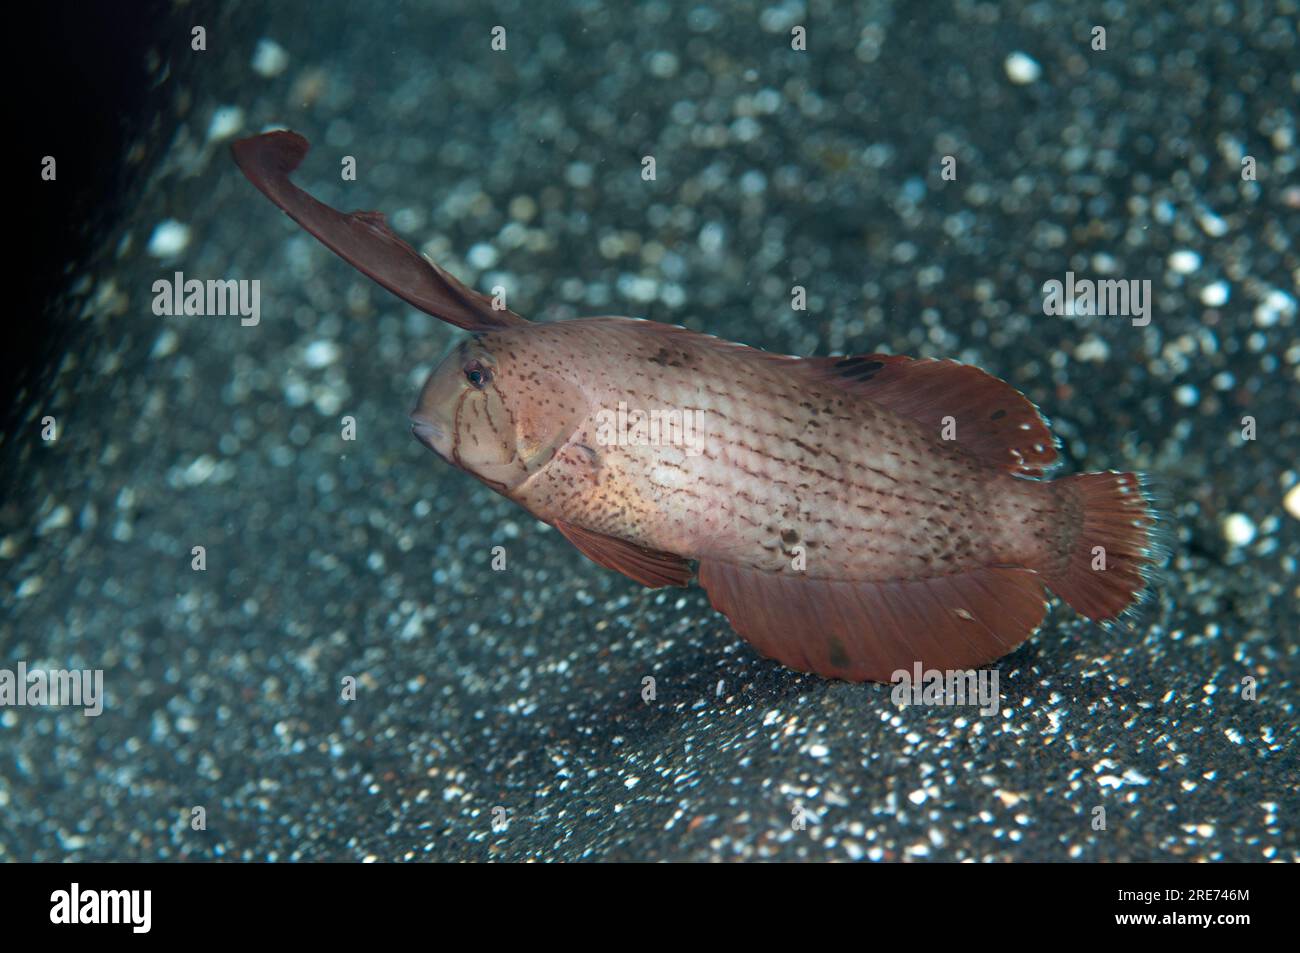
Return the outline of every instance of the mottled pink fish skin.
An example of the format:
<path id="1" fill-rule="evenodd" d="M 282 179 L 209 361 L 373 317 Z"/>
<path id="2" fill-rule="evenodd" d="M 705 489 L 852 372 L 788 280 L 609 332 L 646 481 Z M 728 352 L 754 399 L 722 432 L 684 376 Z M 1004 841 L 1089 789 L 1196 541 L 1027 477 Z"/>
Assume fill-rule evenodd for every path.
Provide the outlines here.
<path id="1" fill-rule="evenodd" d="M 787 359 L 682 329 L 624 318 L 595 318 L 482 334 L 478 339 L 499 361 L 495 384 L 509 406 L 550 413 L 547 378 L 564 378 L 586 399 L 580 423 L 558 451 L 506 494 L 546 522 L 559 520 L 691 559 L 709 559 L 776 572 L 788 571 L 801 546 L 809 578 L 859 580 L 921 579 L 987 566 L 1040 566 L 1064 561 L 1073 521 L 1061 517 L 1070 502 L 1053 483 L 1022 480 L 968 453 L 927 428 L 831 381 L 807 380 Z M 600 411 L 616 412 L 621 401 L 631 410 L 691 411 L 696 417 L 696 456 L 672 445 L 601 445 Z"/>

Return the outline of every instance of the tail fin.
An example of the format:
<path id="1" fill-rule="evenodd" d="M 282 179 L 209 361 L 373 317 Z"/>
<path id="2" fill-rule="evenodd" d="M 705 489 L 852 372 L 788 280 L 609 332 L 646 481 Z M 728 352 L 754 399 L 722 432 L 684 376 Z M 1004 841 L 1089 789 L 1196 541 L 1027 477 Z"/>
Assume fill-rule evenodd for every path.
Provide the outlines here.
<path id="1" fill-rule="evenodd" d="M 1110 471 L 1077 475 L 1060 480 L 1063 511 L 1079 523 L 1067 559 L 1061 569 L 1042 575 L 1048 586 L 1076 610 L 1096 621 L 1114 619 L 1139 602 L 1152 574 L 1164 560 L 1164 548 L 1158 540 L 1157 525 L 1159 518 L 1145 490 L 1142 478 L 1136 474 Z"/>

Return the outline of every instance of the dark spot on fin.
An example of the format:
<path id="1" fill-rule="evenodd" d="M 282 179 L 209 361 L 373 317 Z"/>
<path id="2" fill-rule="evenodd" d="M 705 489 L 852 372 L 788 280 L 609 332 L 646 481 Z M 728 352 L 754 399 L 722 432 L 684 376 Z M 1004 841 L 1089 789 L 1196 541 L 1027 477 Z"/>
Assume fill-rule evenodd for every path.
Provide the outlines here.
<path id="1" fill-rule="evenodd" d="M 884 368 L 884 363 L 866 356 L 857 356 L 838 361 L 834 364 L 834 368 L 844 377 L 850 380 L 859 381 L 868 381 Z"/>
<path id="2" fill-rule="evenodd" d="M 853 380 L 860 381 L 870 380 L 884 368 L 883 364 L 879 362 L 868 362 L 852 370 L 844 372 L 846 376 Z"/>
<path id="3" fill-rule="evenodd" d="M 829 658 L 832 665 L 839 670 L 844 670 L 849 668 L 850 664 L 850 660 L 847 652 L 842 642 L 834 636 L 830 636 L 828 640 L 829 644 Z"/>
<path id="4" fill-rule="evenodd" d="M 1006 416 L 1007 412 L 1005 409 L 1000 409 L 993 412 L 990 416 L 990 420 L 999 420 Z"/>

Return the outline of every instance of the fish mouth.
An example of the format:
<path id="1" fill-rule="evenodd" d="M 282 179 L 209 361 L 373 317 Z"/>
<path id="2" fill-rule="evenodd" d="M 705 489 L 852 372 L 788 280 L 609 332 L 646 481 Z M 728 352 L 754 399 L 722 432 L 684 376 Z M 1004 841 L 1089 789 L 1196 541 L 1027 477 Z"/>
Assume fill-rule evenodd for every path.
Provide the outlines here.
<path id="1" fill-rule="evenodd" d="M 432 451 L 441 455 L 437 442 L 443 439 L 444 433 L 440 427 L 422 416 L 413 413 L 409 418 L 411 422 L 411 431 L 413 436 L 422 444 Z"/>

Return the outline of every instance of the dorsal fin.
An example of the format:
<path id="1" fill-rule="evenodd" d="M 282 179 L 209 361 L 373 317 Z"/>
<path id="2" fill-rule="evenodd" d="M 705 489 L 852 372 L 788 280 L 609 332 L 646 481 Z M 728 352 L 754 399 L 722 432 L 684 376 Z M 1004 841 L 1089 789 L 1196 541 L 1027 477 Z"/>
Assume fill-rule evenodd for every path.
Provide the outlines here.
<path id="1" fill-rule="evenodd" d="M 725 356 L 754 361 L 798 377 L 806 384 L 824 389 L 828 386 L 845 389 L 923 425 L 930 433 L 941 434 L 945 416 L 955 418 L 955 443 L 980 459 L 1024 478 L 1041 478 L 1057 464 L 1057 445 L 1048 423 L 1031 401 L 1009 384 L 972 365 L 949 360 L 917 359 L 900 355 L 878 354 L 803 358 L 772 353 L 684 328 L 627 318 L 607 317 L 588 319 L 654 335 L 685 338 Z"/>
<path id="2" fill-rule="evenodd" d="M 1012 386 L 974 366 L 949 360 L 915 359 L 897 355 L 869 354 L 856 356 L 807 358 L 796 363 L 813 381 L 837 384 L 939 434 L 945 417 L 952 417 L 955 424 L 955 442 L 968 452 L 1020 476 L 1038 478 L 1057 463 L 1056 442 L 1047 423 L 1033 403 Z"/>
<path id="3" fill-rule="evenodd" d="M 586 556 L 601 566 L 621 573 L 649 588 L 687 585 L 695 575 L 685 558 L 673 554 L 654 550 L 607 535 L 591 531 L 557 519 L 552 525 Z"/>
<path id="4" fill-rule="evenodd" d="M 411 305 L 453 325 L 470 331 L 496 330 L 530 323 L 512 311 L 493 309 L 490 298 L 470 288 L 424 257 L 392 231 L 380 212 L 364 211 L 345 214 L 325 205 L 292 183 L 289 177 L 309 151 L 309 141 L 294 132 L 279 130 L 236 141 L 232 146 L 233 157 L 244 175 L 286 214 L 344 260 Z"/>

